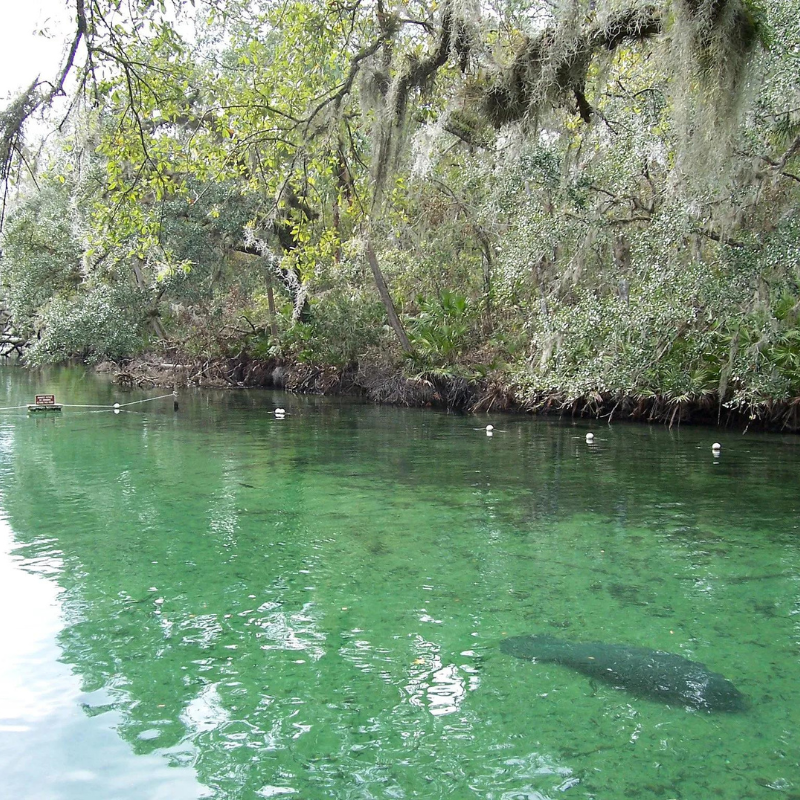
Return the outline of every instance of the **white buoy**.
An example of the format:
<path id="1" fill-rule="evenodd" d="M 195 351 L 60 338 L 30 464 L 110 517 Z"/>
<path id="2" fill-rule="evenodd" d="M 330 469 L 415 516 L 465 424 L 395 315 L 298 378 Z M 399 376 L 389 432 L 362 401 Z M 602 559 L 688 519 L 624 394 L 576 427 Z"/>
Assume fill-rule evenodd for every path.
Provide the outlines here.
<path id="1" fill-rule="evenodd" d="M 488 437 L 492 437 L 493 435 L 493 430 L 491 430 L 487 428 L 486 433 L 486 434 Z M 490 428 L 491 428 L 491 426 L 487 426 Z"/>
<path id="2" fill-rule="evenodd" d="M 585 438 L 587 443 L 593 442 L 594 438 L 594 434 L 590 432 L 588 433 L 587 433 Z"/>
<path id="3" fill-rule="evenodd" d="M 279 407 L 274 410 L 275 415 L 282 415 L 286 414 L 285 409 Z"/>
<path id="4" fill-rule="evenodd" d="M 119 408 L 115 408 L 114 411 L 115 414 L 119 414 L 120 412 Z"/>
<path id="5" fill-rule="evenodd" d="M 490 424 L 486 426 L 485 430 L 490 433 L 494 430 L 494 426 Z"/>
<path id="6" fill-rule="evenodd" d="M 115 408 L 113 409 L 118 409 L 120 408 L 120 404 L 119 403 L 115 403 L 113 407 Z"/>
<path id="7" fill-rule="evenodd" d="M 712 451 L 720 452 L 721 448 L 721 444 L 716 442 L 712 444 Z"/>

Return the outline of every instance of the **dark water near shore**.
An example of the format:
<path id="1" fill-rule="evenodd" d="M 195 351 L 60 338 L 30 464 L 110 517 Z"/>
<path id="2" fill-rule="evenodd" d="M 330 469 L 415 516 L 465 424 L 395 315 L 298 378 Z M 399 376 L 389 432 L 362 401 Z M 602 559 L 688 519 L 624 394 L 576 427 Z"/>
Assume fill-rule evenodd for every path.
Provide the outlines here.
<path id="1" fill-rule="evenodd" d="M 559 798 L 796 798 L 800 790 L 800 438 L 626 425 L 572 424 L 518 417 L 473 418 L 258 392 L 183 394 L 177 415 L 168 399 L 112 410 L 67 408 L 60 416 L 32 417 L 21 411 L 0 412 L 0 797 L 27 800 L 180 800 L 184 798 L 484 798 L 496 800 Z M 532 664 L 499 652 L 502 638 L 527 633 L 628 644 L 678 653 L 726 676 L 750 701 L 744 713 L 711 713 L 641 698 L 554 664 Z M 45 390 L 70 403 L 124 403 L 163 393 L 124 393 L 77 369 L 34 375 L 10 368 L 0 371 L 0 407 L 20 405 Z M 283 421 L 268 413 L 277 404 L 290 413 Z M 500 429 L 489 438 L 481 428 L 490 421 Z M 711 442 L 722 442 L 722 455 L 712 457 Z"/>

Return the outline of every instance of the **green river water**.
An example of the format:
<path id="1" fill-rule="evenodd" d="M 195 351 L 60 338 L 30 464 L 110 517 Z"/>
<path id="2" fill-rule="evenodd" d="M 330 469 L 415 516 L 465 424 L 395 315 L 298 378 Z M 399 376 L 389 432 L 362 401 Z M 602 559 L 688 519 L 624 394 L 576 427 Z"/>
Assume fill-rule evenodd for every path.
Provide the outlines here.
<path id="1" fill-rule="evenodd" d="M 177 414 L 170 398 L 109 410 L 66 408 L 60 416 L 0 412 L 0 798 L 6 800 L 92 800 L 460 798 L 507 800 L 654 798 L 695 799 L 800 798 L 800 437 L 505 417 L 467 417 L 261 392 L 183 392 Z M 515 659 L 498 649 L 504 637 L 528 633 L 633 645 L 678 653 L 728 677 L 750 701 L 742 713 L 715 713 L 647 699 L 557 665 Z M 165 393 L 156 389 L 126 393 L 77 368 L 38 374 L 7 367 L 0 371 L 0 406 L 17 406 L 46 391 L 71 404 L 127 403 Z M 278 404 L 289 412 L 282 421 L 269 413 Z"/>

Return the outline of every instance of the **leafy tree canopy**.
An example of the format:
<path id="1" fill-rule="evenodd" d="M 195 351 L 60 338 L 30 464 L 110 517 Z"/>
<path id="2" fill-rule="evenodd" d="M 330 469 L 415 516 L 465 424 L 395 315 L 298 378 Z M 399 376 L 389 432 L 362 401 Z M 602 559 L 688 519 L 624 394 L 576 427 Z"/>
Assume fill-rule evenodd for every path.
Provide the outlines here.
<path id="1" fill-rule="evenodd" d="M 198 350 L 241 348 L 314 360 L 355 361 L 388 341 L 384 320 L 411 370 L 498 370 L 528 395 L 653 392 L 683 399 L 711 393 L 748 402 L 799 392 L 800 363 L 795 366 L 796 226 L 800 124 L 797 53 L 800 25 L 791 0 L 518 0 L 478 4 L 465 0 L 393 3 L 380 0 L 74 0 L 76 33 L 60 74 L 28 88 L 0 115 L 0 175 L 14 203 L 5 225 L 2 270 L 7 304 L 20 325 L 47 338 L 56 305 L 68 321 L 74 299 L 97 292 L 139 314 L 131 329 L 155 339 L 170 337 Z M 27 120 L 68 91 L 71 109 L 55 140 L 36 157 L 24 140 Z M 33 353 L 62 354 L 62 344 Z"/>

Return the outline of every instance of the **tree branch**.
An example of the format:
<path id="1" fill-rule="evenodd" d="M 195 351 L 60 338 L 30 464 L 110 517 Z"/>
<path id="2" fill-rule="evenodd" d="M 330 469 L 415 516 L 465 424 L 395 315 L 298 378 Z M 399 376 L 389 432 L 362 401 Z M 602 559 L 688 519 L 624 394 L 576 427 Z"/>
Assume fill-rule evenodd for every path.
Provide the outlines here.
<path id="1" fill-rule="evenodd" d="M 527 41 L 510 66 L 497 70 L 489 85 L 484 88 L 481 103 L 483 112 L 495 127 L 521 120 L 528 116 L 536 116 L 540 108 L 547 102 L 563 105 L 574 100 L 578 113 L 585 122 L 590 122 L 594 112 L 585 95 L 585 86 L 588 69 L 596 51 L 601 50 L 612 51 L 627 41 L 644 41 L 663 33 L 662 12 L 658 6 L 650 4 L 622 10 L 598 22 L 590 21 L 576 33 L 572 33 L 558 22 Z"/>

